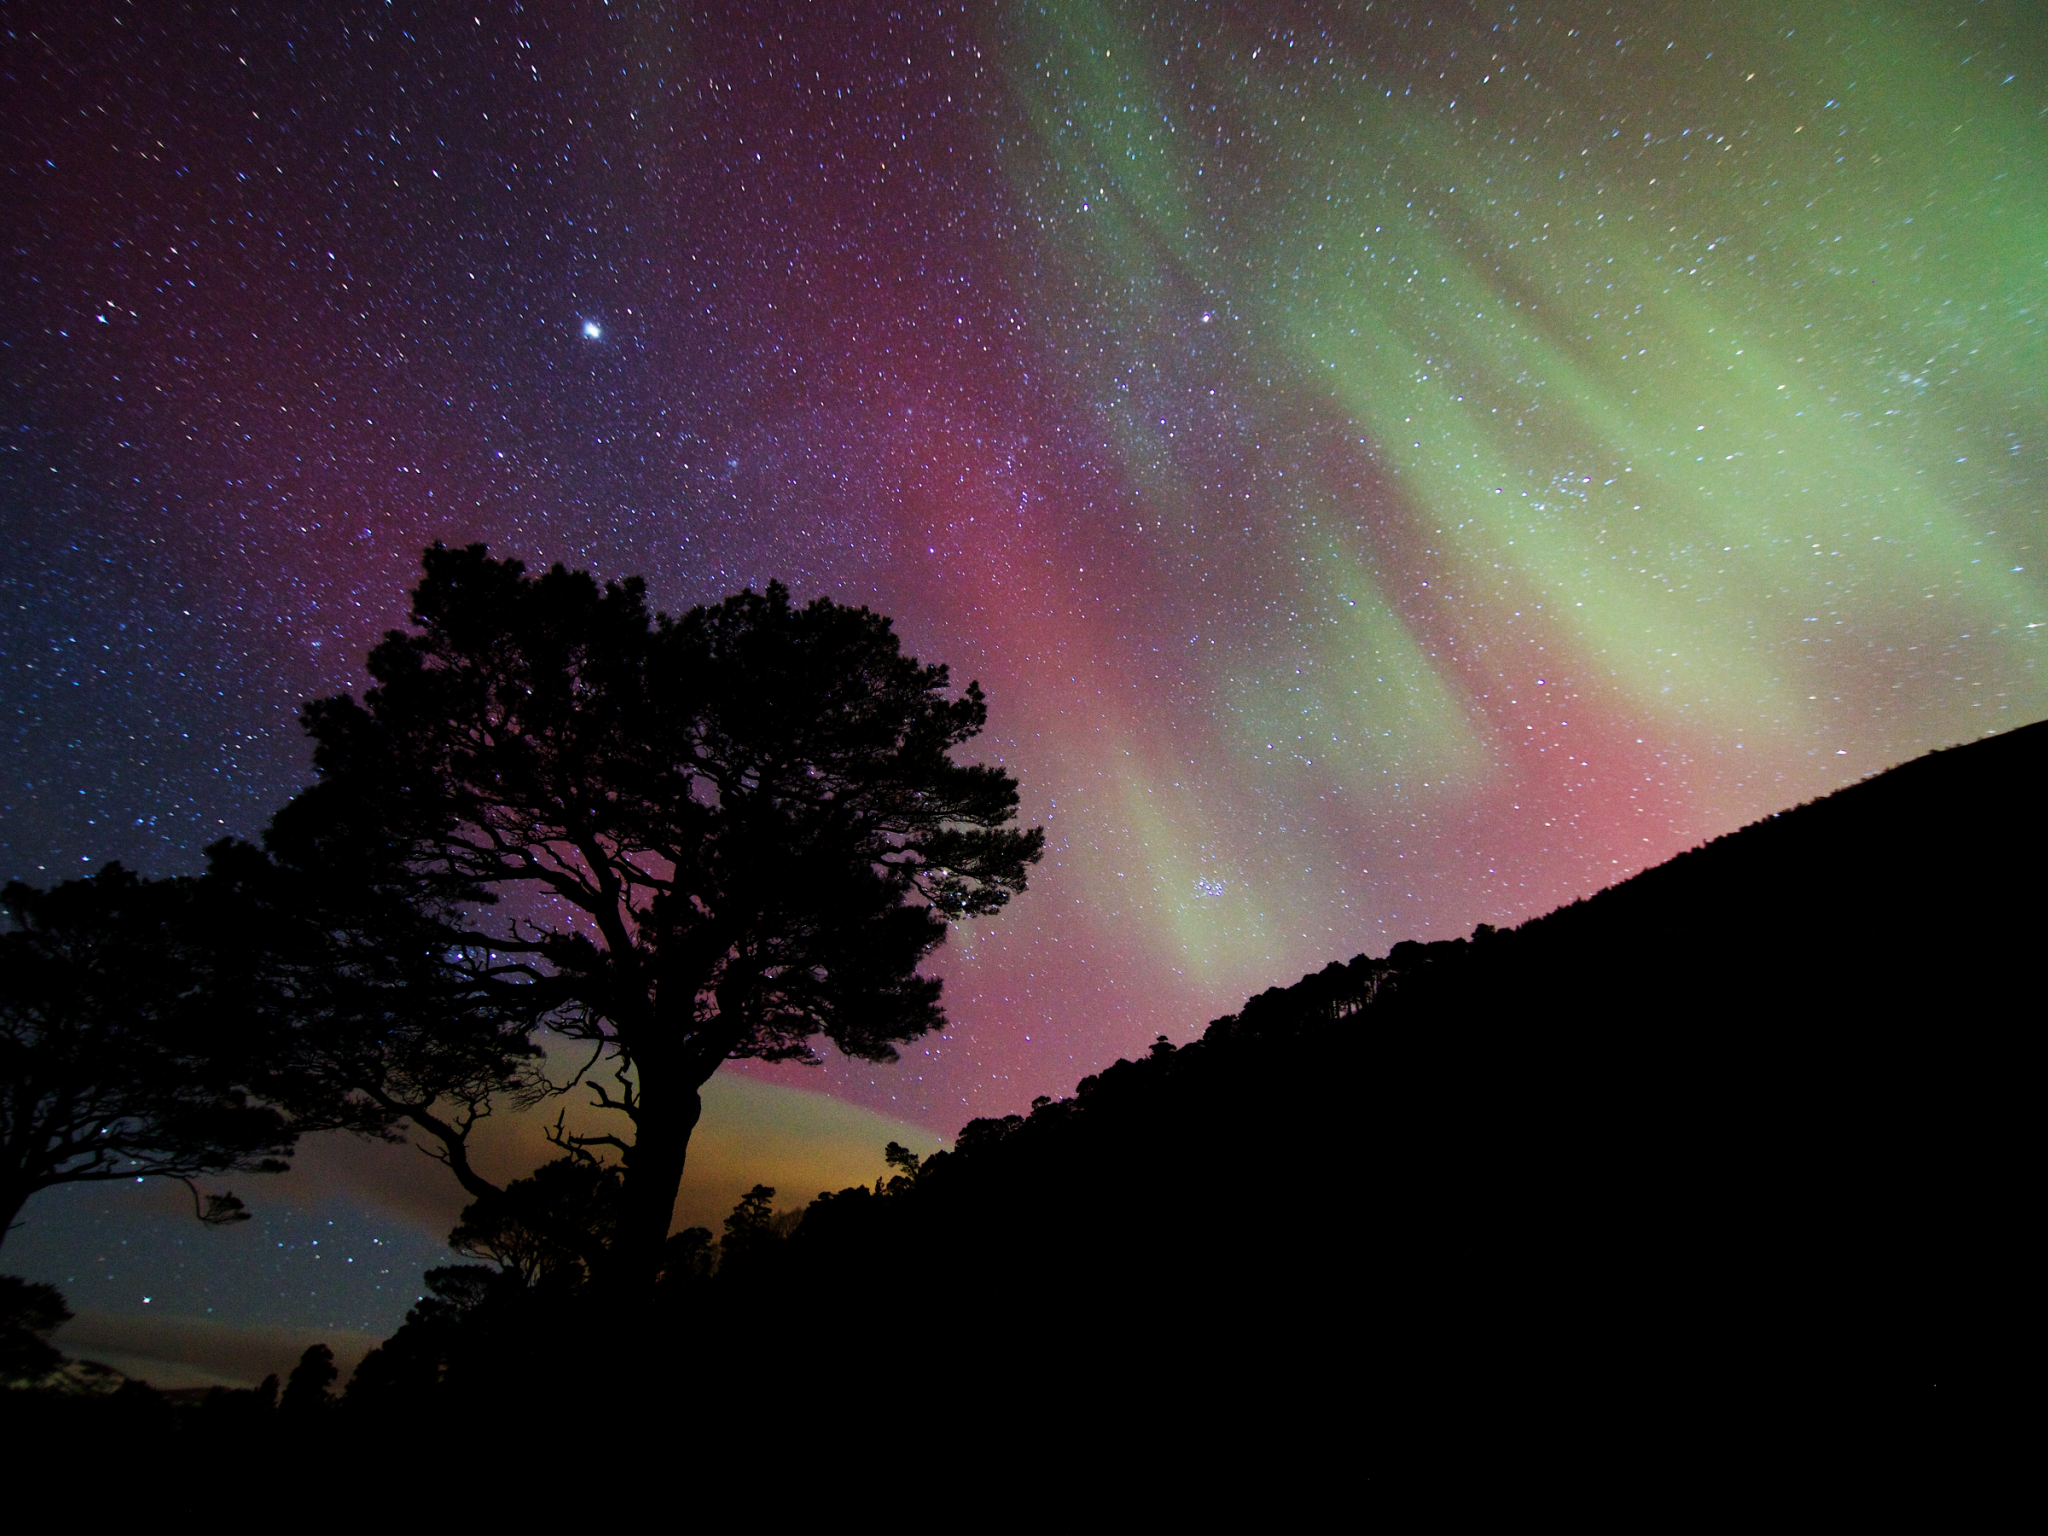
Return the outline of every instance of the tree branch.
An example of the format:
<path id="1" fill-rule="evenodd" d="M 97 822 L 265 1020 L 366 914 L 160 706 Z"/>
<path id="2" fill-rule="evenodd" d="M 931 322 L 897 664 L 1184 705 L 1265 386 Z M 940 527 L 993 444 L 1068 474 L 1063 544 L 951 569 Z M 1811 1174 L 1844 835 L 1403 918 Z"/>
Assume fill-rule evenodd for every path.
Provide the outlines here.
<path id="1" fill-rule="evenodd" d="M 386 1107 L 403 1115 L 440 1142 L 441 1150 L 415 1143 L 424 1154 L 447 1165 L 463 1189 L 474 1197 L 480 1199 L 502 1194 L 502 1190 L 476 1172 L 468 1157 L 466 1139 L 475 1117 L 466 1126 L 458 1128 L 433 1113 L 430 1108 L 413 1105 L 401 1105 L 372 1089 L 373 1097 Z"/>
<path id="2" fill-rule="evenodd" d="M 205 1196 L 203 1207 L 201 1193 L 191 1178 L 179 1178 L 193 1200 L 195 1216 L 203 1225 L 223 1226 L 250 1220 L 250 1215 L 245 1206 L 231 1191 L 224 1194 Z"/>

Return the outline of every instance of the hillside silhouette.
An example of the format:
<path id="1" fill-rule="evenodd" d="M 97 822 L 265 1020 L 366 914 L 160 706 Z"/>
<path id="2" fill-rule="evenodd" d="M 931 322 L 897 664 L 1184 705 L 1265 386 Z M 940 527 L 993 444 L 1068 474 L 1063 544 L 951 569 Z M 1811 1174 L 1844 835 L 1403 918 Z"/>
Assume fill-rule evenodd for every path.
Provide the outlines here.
<path id="1" fill-rule="evenodd" d="M 2048 722 L 1924 758 L 1733 833 L 1517 929 L 1363 956 L 1261 994 L 1178 1050 L 1164 1040 L 1020 1116 L 977 1121 L 892 1194 L 850 1190 L 815 1203 L 781 1256 L 785 1305 L 831 1295 L 845 1316 L 892 1320 L 888 1353 L 1012 1401 L 1087 1395 L 1276 1413 L 1339 1390 L 1354 1412 L 1390 1421 L 1477 1393 L 1723 1396 L 1866 1382 L 1914 1393 L 1996 1359 L 2029 1262 L 2012 1216 L 2022 1205 L 2024 1103 L 2039 1020 Z M 812 1333 L 806 1358 L 834 1348 Z"/>
<path id="2" fill-rule="evenodd" d="M 655 1302 L 623 1316 L 597 1283 L 610 1188 L 595 1172 L 543 1174 L 467 1214 L 458 1247 L 497 1264 L 437 1270 L 405 1330 L 364 1364 L 328 1423 L 480 1422 L 572 1397 L 597 1397 L 643 1422 L 758 1423 L 748 1415 L 846 1411 L 891 1430 L 905 1403 L 939 1403 L 988 1426 L 1141 1417 L 1150 1430 L 1238 1423 L 1372 1440 L 1450 1416 L 1524 1418 L 1591 1397 L 1615 1412 L 1777 1412 L 1820 1389 L 1912 1395 L 2001 1366 L 2032 1263 L 2018 1217 L 2032 1182 L 2024 1145 L 2039 1019 L 2048 722 L 1929 756 L 1726 836 L 1516 929 L 1362 955 L 1257 996 L 1178 1049 L 1165 1039 L 1015 1116 L 970 1122 L 951 1151 L 922 1160 L 891 1146 L 891 1175 L 770 1220 L 772 1190 L 752 1190 L 717 1241 L 703 1228 L 671 1237 Z M 290 1390 L 324 1404 L 324 1359 Z"/>

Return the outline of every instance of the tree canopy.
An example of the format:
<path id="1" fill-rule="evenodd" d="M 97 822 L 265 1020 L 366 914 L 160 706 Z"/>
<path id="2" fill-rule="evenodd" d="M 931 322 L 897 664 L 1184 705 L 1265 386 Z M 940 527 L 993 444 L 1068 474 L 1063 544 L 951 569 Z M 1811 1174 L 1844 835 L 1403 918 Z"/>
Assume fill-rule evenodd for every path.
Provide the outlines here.
<path id="1" fill-rule="evenodd" d="M 347 825 L 320 826 L 310 817 L 286 817 L 269 829 L 263 849 L 226 839 L 208 849 L 209 872 L 197 885 L 198 906 L 219 953 L 217 967 L 258 1003 L 270 1025 L 262 1085 L 270 1101 L 288 1107 L 301 1124 L 392 1138 L 406 1125 L 432 1139 L 429 1147 L 474 1198 L 498 1192 L 470 1165 L 469 1134 L 500 1103 L 529 1107 L 548 1092 L 530 1031 L 549 1003 L 530 983 L 534 969 L 520 957 L 501 956 L 453 936 L 446 912 L 417 903 L 415 885 L 383 845 L 349 836 Z"/>
<path id="2" fill-rule="evenodd" d="M 213 1195 L 201 1206 L 194 1179 L 227 1171 L 280 1171 L 301 1127 L 251 1091 L 273 1071 L 268 1022 L 245 987 L 221 972 L 218 948 L 196 920 L 197 881 L 146 881 L 114 863 L 93 876 L 42 889 L 12 881 L 0 893 L 11 926 L 0 939 L 0 1239 L 32 1194 L 58 1184 L 165 1175 L 188 1183 L 202 1219 L 232 1222 L 243 1213 L 232 1195 Z"/>

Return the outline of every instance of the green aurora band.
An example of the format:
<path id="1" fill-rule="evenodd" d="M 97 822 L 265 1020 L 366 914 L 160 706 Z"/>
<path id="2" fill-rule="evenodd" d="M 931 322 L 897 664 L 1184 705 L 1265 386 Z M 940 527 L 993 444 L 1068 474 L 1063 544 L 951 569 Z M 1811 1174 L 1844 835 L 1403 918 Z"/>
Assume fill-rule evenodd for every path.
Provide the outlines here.
<path id="1" fill-rule="evenodd" d="M 1589 63 L 1584 30 L 1614 23 L 1587 6 L 1455 33 L 1354 14 L 1349 34 L 1144 20 L 1136 9 L 1080 1 L 1021 5 L 999 47 L 1026 132 L 1007 144 L 1009 176 L 1039 236 L 1025 277 L 1067 358 L 1080 359 L 1137 512 L 1181 569 L 1218 559 L 1213 527 L 1231 513 L 1221 439 L 1265 453 L 1258 580 L 1290 593 L 1286 644 L 1235 647 L 1213 670 L 1218 751 L 1314 769 L 1337 805 L 1321 847 L 1290 843 L 1296 865 L 1344 859 L 1336 822 L 1372 827 L 1486 799 L 1533 739 L 1527 699 L 1569 678 L 1573 719 L 1605 740 L 1650 741 L 1686 760 L 1685 804 L 1648 844 L 1654 856 L 1922 749 L 2048 713 L 2035 653 L 2048 605 L 2036 557 L 2048 277 L 2044 117 L 1957 37 L 1982 9 L 1879 6 L 1690 9 L 1638 27 Z M 1265 870 L 1258 899 L 1203 900 L 1204 871 L 1262 864 L 1222 793 L 1194 794 L 1125 739 L 1114 800 L 1127 836 L 1101 849 L 1090 883 L 1142 866 L 1156 942 L 1205 977 L 1241 970 L 1328 897 L 1311 879 L 1293 896 Z M 1229 431 L 1189 430 L 1205 334 L 1231 333 L 1208 393 L 1231 398 Z M 1641 810 L 1609 800 L 1579 832 Z"/>

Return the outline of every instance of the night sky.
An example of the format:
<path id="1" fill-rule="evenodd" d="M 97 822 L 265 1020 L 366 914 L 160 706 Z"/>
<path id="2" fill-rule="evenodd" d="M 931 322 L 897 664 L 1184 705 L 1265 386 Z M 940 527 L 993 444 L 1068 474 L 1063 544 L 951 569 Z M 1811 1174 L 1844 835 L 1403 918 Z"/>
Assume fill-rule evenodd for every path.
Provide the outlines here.
<path id="1" fill-rule="evenodd" d="M 194 870 L 216 836 L 251 836 L 308 775 L 300 702 L 363 685 L 362 654 L 402 614 L 422 546 L 435 538 L 647 580 L 669 612 L 771 580 L 893 614 L 910 650 L 989 692 L 982 755 L 1010 766 L 1051 842 L 1028 895 L 943 953 L 952 1030 L 896 1065 L 750 1071 L 946 1137 L 971 1115 L 1006 1112 L 1334 958 L 1531 917 L 1726 830 L 1929 750 L 2048 716 L 2041 508 L 2048 397 L 2048 13 L 2016 4 L 499 5 L 117 5 L 16 3 L 4 12 L 0 400 L 0 873 L 45 882 L 121 860 L 155 875 Z"/>

